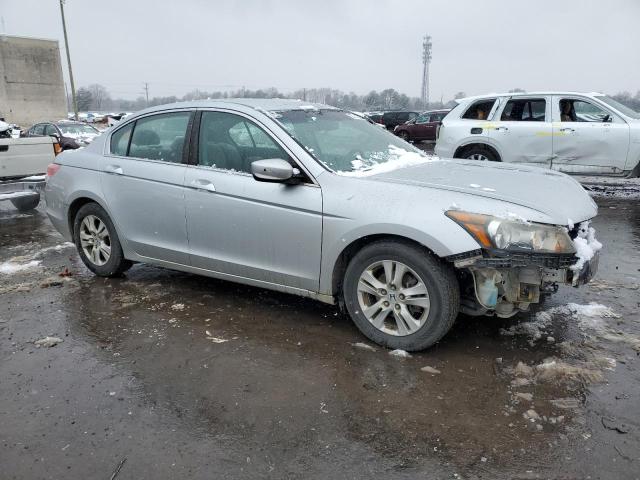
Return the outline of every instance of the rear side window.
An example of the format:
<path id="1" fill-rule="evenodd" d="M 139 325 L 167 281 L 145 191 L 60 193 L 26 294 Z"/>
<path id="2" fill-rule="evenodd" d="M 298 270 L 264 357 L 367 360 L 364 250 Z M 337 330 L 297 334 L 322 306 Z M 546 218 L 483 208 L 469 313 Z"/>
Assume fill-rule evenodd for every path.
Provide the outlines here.
<path id="1" fill-rule="evenodd" d="M 501 116 L 501 121 L 538 121 L 543 122 L 546 118 L 546 101 L 543 99 L 512 99 L 507 102 Z"/>
<path id="2" fill-rule="evenodd" d="M 439 122 L 443 119 L 446 114 L 447 113 L 434 113 L 436 114 L 431 114 L 429 122 Z"/>
<path id="3" fill-rule="evenodd" d="M 39 124 L 32 128 L 32 132 L 31 134 L 36 136 L 40 136 L 44 135 L 44 131 L 45 125 L 43 124 Z"/>
<path id="4" fill-rule="evenodd" d="M 190 112 L 176 112 L 149 116 L 136 121 L 129 149 L 128 156 L 132 157 L 176 163 L 181 163 L 182 159 L 183 149 L 187 128 L 191 114 Z"/>
<path id="5" fill-rule="evenodd" d="M 493 107 L 496 100 L 495 98 L 491 99 L 487 99 L 479 100 L 471 104 L 471 105 L 462 116 L 463 119 L 480 120 L 486 120 Z"/>
<path id="6" fill-rule="evenodd" d="M 117 130 L 111 137 L 110 144 L 110 150 L 113 155 L 126 156 L 129 143 L 130 136 L 133 129 L 133 123 L 131 123 L 126 126 Z"/>

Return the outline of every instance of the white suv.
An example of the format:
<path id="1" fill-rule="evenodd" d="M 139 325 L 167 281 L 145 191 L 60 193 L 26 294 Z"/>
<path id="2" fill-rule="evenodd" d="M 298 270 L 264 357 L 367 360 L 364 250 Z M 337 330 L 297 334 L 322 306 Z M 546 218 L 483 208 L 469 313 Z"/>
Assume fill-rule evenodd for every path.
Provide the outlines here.
<path id="1" fill-rule="evenodd" d="M 461 99 L 456 107 L 445 117 L 439 130 L 435 152 L 440 157 L 498 161 L 520 163 L 555 169 L 568 173 L 595 174 L 640 175 L 640 113 L 636 112 L 605 95 L 596 93 L 542 92 L 497 94 Z"/>

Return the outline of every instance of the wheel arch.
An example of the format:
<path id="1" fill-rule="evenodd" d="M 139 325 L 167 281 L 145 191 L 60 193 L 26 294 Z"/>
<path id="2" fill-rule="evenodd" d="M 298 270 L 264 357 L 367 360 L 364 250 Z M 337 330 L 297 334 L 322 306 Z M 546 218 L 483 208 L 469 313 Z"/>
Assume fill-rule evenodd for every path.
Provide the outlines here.
<path id="1" fill-rule="evenodd" d="M 500 153 L 496 147 L 487 142 L 474 141 L 460 146 L 455 150 L 454 154 L 454 158 L 464 158 L 465 152 L 474 147 L 479 147 L 487 150 L 491 152 L 497 159 L 497 161 L 502 161 L 502 157 Z"/>
<path id="2" fill-rule="evenodd" d="M 94 193 L 89 191 L 78 191 L 74 196 L 72 200 L 71 200 L 67 209 L 67 220 L 70 233 L 73 239 L 74 230 L 73 226 L 76 214 L 80 209 L 83 206 L 89 203 L 95 203 L 101 207 L 109 216 L 115 228 L 121 243 L 124 249 L 126 244 L 126 240 L 123 236 L 120 228 L 116 220 L 107 206 L 103 199 L 98 196 Z"/>
<path id="3" fill-rule="evenodd" d="M 434 251 L 422 242 L 410 237 L 402 235 L 387 233 L 376 233 L 362 236 L 352 241 L 342 249 L 333 263 L 331 275 L 331 294 L 341 302 L 343 302 L 339 295 L 341 291 L 345 272 L 352 258 L 364 247 L 378 241 L 387 240 L 395 241 L 423 249 L 438 258 L 441 258 Z"/>

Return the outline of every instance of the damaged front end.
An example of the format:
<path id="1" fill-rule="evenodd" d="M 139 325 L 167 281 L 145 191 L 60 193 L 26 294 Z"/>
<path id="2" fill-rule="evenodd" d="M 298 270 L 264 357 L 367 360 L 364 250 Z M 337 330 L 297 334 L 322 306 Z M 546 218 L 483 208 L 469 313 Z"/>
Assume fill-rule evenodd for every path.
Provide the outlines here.
<path id="1" fill-rule="evenodd" d="M 461 287 L 461 312 L 471 315 L 494 315 L 505 318 L 527 310 L 532 303 L 538 303 L 542 293 L 557 291 L 559 283 L 578 286 L 590 281 L 597 271 L 599 251 L 602 246 L 595 238 L 595 233 L 588 221 L 571 228 L 530 223 L 520 219 L 505 218 L 451 211 L 447 215 L 462 226 L 481 244 L 480 249 L 448 257 L 457 270 Z"/>

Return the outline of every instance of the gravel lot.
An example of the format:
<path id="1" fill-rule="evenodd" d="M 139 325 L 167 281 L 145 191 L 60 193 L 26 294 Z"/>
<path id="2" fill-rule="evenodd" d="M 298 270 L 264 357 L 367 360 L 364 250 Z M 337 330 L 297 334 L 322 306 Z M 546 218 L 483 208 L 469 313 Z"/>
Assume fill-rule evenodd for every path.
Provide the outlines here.
<path id="1" fill-rule="evenodd" d="M 72 245 L 64 243 L 41 210 L 24 215 L 0 203 L 0 429 L 2 478 L 196 478 L 318 478 L 608 478 L 639 479 L 640 441 L 640 205 L 633 199 L 599 198 L 600 212 L 594 224 L 604 248 L 598 276 L 591 285 L 578 289 L 563 287 L 536 311 L 506 320 L 460 317 L 452 332 L 432 350 L 401 359 L 368 342 L 336 308 L 300 298 L 143 265 L 134 266 L 123 279 L 94 278 L 82 265 Z M 44 346 L 33 343 L 50 336 Z"/>

